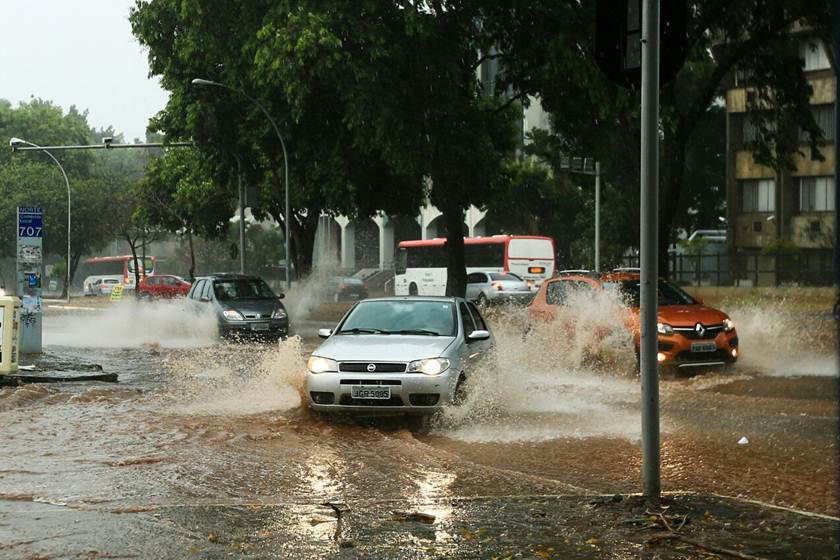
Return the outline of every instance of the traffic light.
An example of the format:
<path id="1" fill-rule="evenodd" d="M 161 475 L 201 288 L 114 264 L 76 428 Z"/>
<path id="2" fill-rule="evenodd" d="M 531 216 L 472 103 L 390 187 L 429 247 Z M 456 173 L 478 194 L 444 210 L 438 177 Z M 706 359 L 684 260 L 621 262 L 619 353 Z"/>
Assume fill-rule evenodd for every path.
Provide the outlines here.
<path id="1" fill-rule="evenodd" d="M 620 86 L 632 89 L 640 89 L 641 82 L 642 0 L 596 0 L 596 59 L 599 66 L 609 79 Z M 684 63 L 686 55 L 686 30 L 687 4 L 685 0 L 660 0 L 660 85 L 673 79 Z"/>

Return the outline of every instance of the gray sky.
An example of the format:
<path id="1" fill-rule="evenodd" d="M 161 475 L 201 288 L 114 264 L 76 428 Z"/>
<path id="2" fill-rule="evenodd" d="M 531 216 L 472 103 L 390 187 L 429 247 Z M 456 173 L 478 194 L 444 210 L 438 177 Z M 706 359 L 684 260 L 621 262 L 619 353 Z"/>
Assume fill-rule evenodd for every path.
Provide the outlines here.
<path id="1" fill-rule="evenodd" d="M 147 53 L 133 37 L 127 17 L 134 0 L 1 0 L 0 5 L 0 97 L 16 104 L 34 97 L 49 100 L 65 109 L 74 104 L 80 111 L 88 110 L 88 123 L 98 128 L 111 125 L 130 142 L 135 138 L 144 139 L 148 119 L 165 106 L 168 94 L 161 89 L 157 79 L 148 79 Z M 37 143 L 36 137 L 26 139 Z"/>

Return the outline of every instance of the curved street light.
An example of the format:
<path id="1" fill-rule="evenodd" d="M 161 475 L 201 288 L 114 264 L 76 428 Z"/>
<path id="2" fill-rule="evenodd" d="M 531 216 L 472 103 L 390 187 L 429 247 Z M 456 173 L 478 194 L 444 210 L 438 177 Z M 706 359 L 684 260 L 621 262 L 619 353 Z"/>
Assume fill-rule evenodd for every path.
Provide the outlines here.
<path id="1" fill-rule="evenodd" d="M 291 265 L 290 244 L 290 213 L 289 190 L 288 167 L 288 160 L 286 146 L 283 138 L 276 123 L 267 110 L 261 103 L 254 98 L 243 91 L 223 83 L 213 81 L 200 78 L 195 78 L 190 82 L 195 85 L 219 87 L 225 89 L 235 92 L 246 98 L 259 108 L 271 124 L 277 137 L 280 141 L 283 152 L 284 160 L 285 182 L 285 247 L 286 263 L 285 272 L 286 288 L 288 292 L 291 288 L 291 284 L 290 269 Z"/>
<path id="2" fill-rule="evenodd" d="M 49 151 L 34 143 L 18 138 L 11 138 L 9 144 L 13 152 L 17 147 L 24 144 L 38 149 L 50 157 L 59 168 L 63 176 L 67 191 L 67 208 L 68 212 L 67 219 L 67 258 L 66 287 L 67 291 L 66 298 L 67 302 L 70 303 L 71 265 L 71 197 L 69 180 L 63 167 L 60 163 Z"/>

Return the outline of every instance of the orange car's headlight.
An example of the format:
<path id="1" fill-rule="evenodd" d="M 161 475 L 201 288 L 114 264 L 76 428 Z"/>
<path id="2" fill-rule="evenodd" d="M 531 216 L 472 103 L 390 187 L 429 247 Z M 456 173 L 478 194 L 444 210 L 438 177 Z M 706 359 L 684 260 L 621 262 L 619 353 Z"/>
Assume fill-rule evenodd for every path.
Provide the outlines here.
<path id="1" fill-rule="evenodd" d="M 730 318 L 726 318 L 725 320 L 724 318 L 723 324 L 725 332 L 731 332 L 735 327 L 734 320 L 733 322 Z"/>
<path id="2" fill-rule="evenodd" d="M 657 325 L 657 330 L 659 334 L 666 335 L 672 335 L 674 331 L 672 326 L 670 324 L 659 322 Z"/>

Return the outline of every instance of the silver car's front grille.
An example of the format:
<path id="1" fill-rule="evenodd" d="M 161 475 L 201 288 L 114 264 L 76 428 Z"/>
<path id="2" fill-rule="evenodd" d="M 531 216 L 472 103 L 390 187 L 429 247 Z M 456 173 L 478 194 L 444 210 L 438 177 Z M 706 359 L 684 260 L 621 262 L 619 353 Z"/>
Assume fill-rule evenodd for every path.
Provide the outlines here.
<path id="1" fill-rule="evenodd" d="M 407 365 L 403 363 L 377 362 L 339 362 L 339 372 L 368 373 L 401 373 L 405 372 Z"/>

